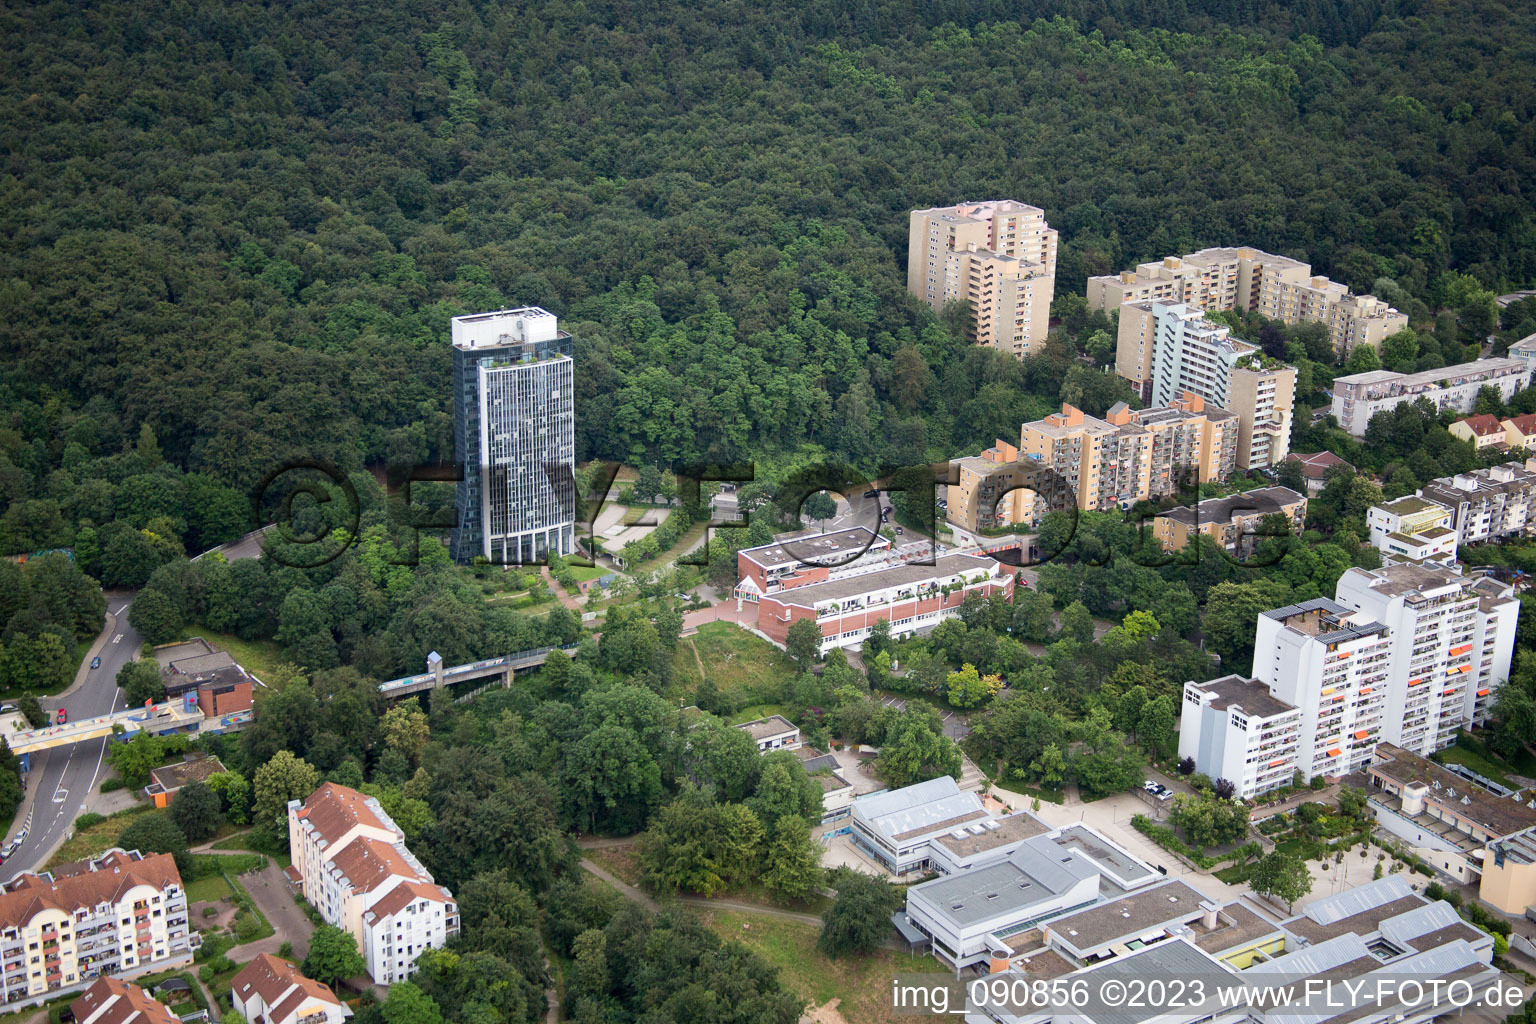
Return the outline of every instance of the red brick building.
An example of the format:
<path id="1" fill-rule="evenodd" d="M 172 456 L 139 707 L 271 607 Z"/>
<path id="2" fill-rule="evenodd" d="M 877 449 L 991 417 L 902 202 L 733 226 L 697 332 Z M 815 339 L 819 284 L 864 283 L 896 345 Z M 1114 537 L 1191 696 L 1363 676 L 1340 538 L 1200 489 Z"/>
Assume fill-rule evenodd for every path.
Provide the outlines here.
<path id="1" fill-rule="evenodd" d="M 861 525 L 822 534 L 812 533 L 782 537 L 769 544 L 740 550 L 738 554 L 738 586 L 735 595 L 747 601 L 757 601 L 765 595 L 797 587 L 823 583 L 847 571 L 859 560 L 887 556 L 891 548 L 890 542 Z"/>

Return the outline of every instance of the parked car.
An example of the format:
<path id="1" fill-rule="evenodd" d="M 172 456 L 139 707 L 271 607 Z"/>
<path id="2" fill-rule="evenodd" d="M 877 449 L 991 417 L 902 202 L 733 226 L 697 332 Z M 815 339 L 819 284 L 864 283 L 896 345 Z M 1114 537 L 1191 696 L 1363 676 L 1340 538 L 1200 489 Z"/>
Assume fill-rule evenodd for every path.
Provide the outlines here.
<path id="1" fill-rule="evenodd" d="M 869 499 L 878 499 L 880 491 L 872 489 L 864 492 L 863 497 Z"/>
<path id="2" fill-rule="evenodd" d="M 99 668 L 101 664 L 101 658 L 98 655 L 91 660 L 90 668 L 94 670 Z"/>
<path id="3" fill-rule="evenodd" d="M 1165 801 L 1171 799 L 1174 794 L 1169 790 L 1163 789 L 1155 795 L 1159 801 Z"/>
<path id="4" fill-rule="evenodd" d="M 19 710 L 15 704 L 7 703 L 0 706 L 0 713 L 15 712 Z"/>
<path id="5" fill-rule="evenodd" d="M 56 720 L 57 724 L 62 725 L 67 723 L 67 713 L 66 709 L 61 707 L 56 711 Z"/>

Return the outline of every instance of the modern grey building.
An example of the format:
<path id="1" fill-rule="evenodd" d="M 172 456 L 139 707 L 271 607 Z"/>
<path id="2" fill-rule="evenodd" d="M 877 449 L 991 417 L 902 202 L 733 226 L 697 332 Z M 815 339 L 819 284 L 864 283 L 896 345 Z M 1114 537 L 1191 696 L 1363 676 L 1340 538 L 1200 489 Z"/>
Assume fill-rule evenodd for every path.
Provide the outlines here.
<path id="1" fill-rule="evenodd" d="M 543 561 L 549 554 L 572 555 L 577 507 L 574 483 L 573 343 L 554 315 L 536 306 L 452 318 L 451 329 L 454 363 L 455 455 L 464 472 L 456 494 L 457 523 L 450 540 L 452 558 L 463 564 L 481 556 L 496 564 L 525 564 Z"/>

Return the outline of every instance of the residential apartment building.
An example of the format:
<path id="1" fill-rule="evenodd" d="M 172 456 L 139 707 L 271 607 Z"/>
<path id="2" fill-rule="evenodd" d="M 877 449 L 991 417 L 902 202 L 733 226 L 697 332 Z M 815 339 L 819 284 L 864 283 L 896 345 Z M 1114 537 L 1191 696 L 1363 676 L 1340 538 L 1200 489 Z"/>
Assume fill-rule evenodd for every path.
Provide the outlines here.
<path id="1" fill-rule="evenodd" d="M 1047 225 L 1042 209 L 1007 199 L 911 211 L 909 230 L 908 290 L 938 312 L 951 301 L 965 301 L 970 311 L 969 334 L 974 342 L 1022 357 L 1043 341 L 1047 335 L 1056 264 L 1058 233 Z"/>
<path id="2" fill-rule="evenodd" d="M 1501 423 L 1505 436 L 1505 444 L 1511 449 L 1525 449 L 1528 454 L 1536 455 L 1536 413 L 1530 413 L 1519 416 L 1505 419 Z"/>
<path id="3" fill-rule="evenodd" d="M 1510 345 L 1507 351 L 1507 357 L 1521 361 L 1536 375 L 1536 334 L 1532 334 Z"/>
<path id="4" fill-rule="evenodd" d="M 1087 296 L 1089 308 L 1110 311 L 1132 304 L 1156 302 L 1188 305 L 1199 309 L 1244 311 L 1289 323 L 1323 322 L 1336 351 L 1346 354 L 1361 343 L 1378 347 L 1383 339 L 1407 327 L 1409 318 L 1372 295 L 1351 295 L 1345 286 L 1313 273 L 1309 264 L 1246 247 L 1219 247 L 1139 265 L 1132 271 L 1088 279 Z"/>
<path id="5" fill-rule="evenodd" d="M 1257 347 L 1231 337 L 1228 329 L 1207 320 L 1200 309 L 1182 303 L 1144 302 L 1121 307 L 1118 331 L 1116 372 L 1134 386 L 1145 401 L 1162 406 L 1192 394 L 1236 416 L 1238 432 L 1235 460 L 1238 469 L 1263 468 L 1278 464 L 1288 454 L 1296 375 L 1295 368 L 1265 356 Z"/>
<path id="6" fill-rule="evenodd" d="M 186 895 L 172 855 L 113 849 L 92 860 L 68 863 L 44 873 L 23 872 L 8 881 L 0 892 L 0 997 L 6 1003 L 32 1000 L 79 987 L 101 975 L 129 976 L 189 963 L 201 939 L 189 927 Z"/>
<path id="7" fill-rule="evenodd" d="M 1276 515 L 1284 517 L 1288 531 L 1299 537 L 1305 529 L 1308 498 L 1290 488 L 1275 486 L 1204 500 L 1193 507 L 1179 506 L 1157 514 L 1153 521 L 1153 533 L 1166 553 L 1181 550 L 1197 535 L 1204 534 L 1239 559 L 1247 558 L 1259 544 L 1270 535 L 1265 532 L 1267 517 Z"/>
<path id="8" fill-rule="evenodd" d="M 1230 675 L 1204 682 L 1185 682 L 1180 730 L 1179 757 L 1194 759 L 1196 770 L 1213 779 L 1230 780 L 1238 797 L 1250 799 L 1291 783 L 1296 771 L 1303 724 L 1301 710 L 1272 696 L 1269 688 L 1258 680 Z"/>
<path id="9" fill-rule="evenodd" d="M 1387 626 L 1391 633 L 1387 662 L 1385 717 L 1381 738 L 1425 757 L 1452 744 L 1459 729 L 1486 723 L 1497 690 L 1509 677 L 1519 605 L 1513 587 L 1489 577 L 1465 577 L 1449 569 L 1400 563 L 1377 570 L 1353 568 L 1341 575 L 1336 588 L 1337 601 Z"/>
<path id="10" fill-rule="evenodd" d="M 181 1024 L 180 1018 L 165 1005 L 154 999 L 140 986 L 112 977 L 100 977 L 68 1005 L 75 1024 Z"/>
<path id="11" fill-rule="evenodd" d="M 1506 538 L 1528 535 L 1536 525 L 1532 513 L 1533 501 L 1536 497 L 1536 457 L 1523 463 L 1511 462 L 1450 477 L 1433 479 L 1418 492 L 1420 497 L 1443 505 L 1452 511 L 1458 545 L 1500 541 Z"/>
<path id="12" fill-rule="evenodd" d="M 450 327 L 453 358 L 455 457 L 464 470 L 454 501 L 458 524 L 449 538 L 452 557 L 462 564 L 481 557 L 498 564 L 528 564 L 545 560 L 549 554 L 569 555 L 575 551 L 574 423 L 572 341 L 554 315 L 536 306 L 452 318 Z"/>
<path id="13" fill-rule="evenodd" d="M 951 466 L 957 474 L 957 482 L 948 486 L 946 516 L 948 521 L 971 533 L 989 529 L 1005 529 L 1016 526 L 1037 526 L 1046 509 L 1033 488 L 1043 474 L 1041 468 L 1031 461 L 1020 462 L 1018 448 L 1000 439 L 980 455 L 953 460 Z"/>
<path id="14" fill-rule="evenodd" d="M 1147 492 L 1151 438 L 1143 431 L 1123 431 L 1105 420 L 1085 414 L 1078 408 L 1064 404 L 1061 411 L 1022 425 L 1019 449 L 1023 456 L 1052 471 L 1037 490 L 1052 508 L 1067 507 L 1074 501 L 1078 509 L 1095 511 L 1129 507 Z"/>
<path id="15" fill-rule="evenodd" d="M 337 1024 L 352 1016 L 352 1009 L 339 999 L 329 986 L 304 976 L 295 963 L 264 953 L 257 956 L 232 978 L 230 994 L 236 1011 L 253 1024 Z"/>
<path id="16" fill-rule="evenodd" d="M 958 615 L 966 595 L 974 593 L 982 597 L 1001 595 L 1011 599 L 1015 583 L 1013 572 L 991 558 L 952 554 L 938 557 L 932 565 L 896 563 L 819 583 L 782 590 L 759 598 L 758 630 L 774 643 L 785 644 L 790 625 L 804 618 L 815 622 L 822 631 L 821 651 L 862 645 L 875 621 L 889 620 L 893 635 L 906 636 Z"/>
<path id="17" fill-rule="evenodd" d="M 1462 774 L 1386 742 L 1378 747 L 1376 759 L 1368 767 L 1368 808 L 1379 825 L 1438 871 L 1462 884 L 1480 884 L 1486 900 L 1507 913 L 1519 914 L 1536 900 L 1536 892 L 1526 887 L 1527 840 L 1536 824 L 1536 809 L 1528 798 L 1472 773 Z M 1510 896 L 1530 892 L 1531 898 L 1512 905 Z"/>
<path id="18" fill-rule="evenodd" d="M 356 936 L 370 976 L 379 985 L 407 979 L 416 970 L 415 959 L 425 947 L 439 948 L 460 931 L 459 912 L 451 892 L 436 883 L 405 845 L 403 832 L 383 810 L 376 799 L 335 783 L 325 783 L 305 800 L 288 802 L 291 867 L 288 874 L 326 921 Z"/>
<path id="19" fill-rule="evenodd" d="M 1381 552 L 1385 564 L 1408 562 L 1453 566 L 1456 562 L 1457 542 L 1453 510 L 1436 502 L 1412 494 L 1368 509 L 1367 520 L 1372 544 Z"/>
<path id="20" fill-rule="evenodd" d="M 1471 414 L 1482 387 L 1495 388 L 1505 402 L 1510 400 L 1515 393 L 1528 387 L 1532 378 L 1532 365 L 1518 359 L 1492 358 L 1409 374 L 1380 369 L 1335 378 L 1331 412 L 1343 429 L 1356 436 L 1363 436 L 1374 416 L 1423 399 L 1431 403 L 1438 413 L 1447 410 Z"/>
<path id="21" fill-rule="evenodd" d="M 1452 435 L 1460 440 L 1471 442 L 1479 452 L 1506 446 L 1505 435 L 1505 428 L 1498 418 L 1489 414 L 1477 414 L 1455 421 L 1448 429 Z"/>
<path id="22" fill-rule="evenodd" d="M 1296 765 L 1305 777 L 1342 775 L 1363 769 L 1383 735 L 1391 641 L 1388 627 L 1366 614 L 1324 597 L 1262 613 L 1257 620 L 1253 675 L 1268 686 L 1272 696 L 1301 710 L 1302 722 Z"/>
<path id="23" fill-rule="evenodd" d="M 1027 501 L 1036 522 L 1046 508 L 1076 507 L 1083 510 L 1123 510 L 1138 501 L 1174 495 L 1232 474 L 1237 459 L 1238 429 L 1236 417 L 1188 393 L 1161 407 L 1136 411 L 1119 402 L 1101 420 L 1065 403 L 1060 412 L 1022 425 L 1018 454 L 1023 456 L 1015 470 L 985 472 L 982 464 L 961 468 L 961 485 L 952 489 L 963 517 L 970 516 L 973 508 L 1010 487 L 1029 487 Z"/>

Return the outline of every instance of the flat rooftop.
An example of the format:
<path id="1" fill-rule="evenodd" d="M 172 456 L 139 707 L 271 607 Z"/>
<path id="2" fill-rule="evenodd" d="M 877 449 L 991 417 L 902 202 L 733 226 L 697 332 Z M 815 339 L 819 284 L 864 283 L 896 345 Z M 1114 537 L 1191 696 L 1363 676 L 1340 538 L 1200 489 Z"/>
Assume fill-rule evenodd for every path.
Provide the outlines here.
<path id="1" fill-rule="evenodd" d="M 1294 706 L 1272 696 L 1267 686 L 1256 679 L 1246 678 L 1235 674 L 1195 684 L 1198 689 L 1215 695 L 1208 706 L 1216 710 L 1225 710 L 1235 704 L 1251 716 L 1266 718 L 1297 710 Z"/>
<path id="2" fill-rule="evenodd" d="M 740 550 L 738 555 L 744 555 L 756 564 L 768 568 L 797 564 L 831 566 L 845 564 L 851 560 L 848 556 L 861 553 L 868 549 L 885 549 L 890 545 L 869 528 L 856 526 L 823 533 L 803 533 L 781 537 L 768 544 Z"/>
<path id="3" fill-rule="evenodd" d="M 961 791 L 953 778 L 943 776 L 897 790 L 860 797 L 853 804 L 853 814 L 890 840 L 948 830 L 958 823 L 991 818 L 974 792 Z"/>
<path id="4" fill-rule="evenodd" d="M 1391 743 L 1378 743 L 1376 751 L 1377 760 L 1367 766 L 1367 771 L 1405 786 L 1414 783 L 1422 783 L 1430 787 L 1424 797 L 1427 802 L 1439 804 L 1446 810 L 1481 827 L 1496 837 L 1503 837 L 1536 826 L 1536 810 L 1528 806 L 1524 794 L 1518 799 L 1501 797 L 1438 765 Z"/>
<path id="5" fill-rule="evenodd" d="M 1105 982 L 1112 980 L 1144 982 L 1154 978 L 1185 978 L 1223 973 L 1229 970 L 1186 940 L 1176 939 L 1154 944 L 1126 956 L 1117 957 L 1091 969 L 1085 976 L 1089 979 L 1090 991 L 1101 991 Z M 1081 1010 L 1074 1013 L 1095 1024 L 1142 1024 L 1156 1016 L 1156 1011 L 1140 1008 L 1090 1006 L 1086 1011 Z"/>
<path id="6" fill-rule="evenodd" d="M 1082 911 L 1048 921 L 1044 925 L 1054 937 L 1084 955 L 1089 955 L 1108 945 L 1148 935 L 1152 931 L 1169 928 L 1203 912 L 1201 904 L 1207 897 L 1180 881 L 1175 880 L 1131 893 Z"/>
<path id="7" fill-rule="evenodd" d="M 1194 508 L 1179 506 L 1158 514 L 1158 518 L 1168 518 L 1190 526 L 1213 523 L 1230 523 L 1239 515 L 1247 516 L 1281 514 L 1287 507 L 1307 502 L 1305 496 L 1289 488 L 1277 486 L 1257 489 L 1226 496 L 1208 499 L 1200 502 Z"/>
<path id="8" fill-rule="evenodd" d="M 938 557 L 933 565 L 901 564 L 822 583 L 808 584 L 770 595 L 770 600 L 812 609 L 817 602 L 845 600 L 888 588 L 920 583 L 979 570 L 991 576 L 997 564 L 994 560 L 970 555 L 951 554 Z"/>
<path id="9" fill-rule="evenodd" d="M 1217 956 L 1224 952 L 1248 946 L 1267 936 L 1280 933 L 1282 929 L 1278 923 L 1263 916 L 1240 901 L 1235 901 L 1221 907 L 1218 913 L 1218 926 L 1212 930 L 1198 924 L 1192 926 L 1197 935 L 1194 943 L 1204 951 Z"/>
<path id="10" fill-rule="evenodd" d="M 1385 502 L 1380 506 L 1383 510 L 1402 516 L 1433 510 L 1449 511 L 1437 502 L 1431 501 L 1415 495 L 1408 495 L 1391 501 Z"/>
<path id="11" fill-rule="evenodd" d="M 1325 643 L 1341 643 L 1387 633 L 1387 626 L 1374 622 L 1357 625 L 1343 623 L 1341 619 L 1358 613 L 1328 598 L 1318 598 L 1297 604 L 1263 612 L 1261 614 L 1301 633 L 1312 636 Z"/>
<path id="12" fill-rule="evenodd" d="M 1051 828 L 1027 812 L 1020 812 L 996 820 L 997 827 L 989 829 L 979 826 L 966 829 L 966 835 L 963 839 L 950 832 L 940 837 L 936 840 L 957 855 L 964 857 L 988 851 L 1048 832 Z"/>
<path id="13" fill-rule="evenodd" d="M 797 727 L 781 715 L 774 715 L 765 718 L 739 724 L 737 728 L 749 733 L 755 740 L 762 740 L 798 731 Z"/>
<path id="14" fill-rule="evenodd" d="M 1082 881 L 1098 875 L 1092 865 L 1079 858 L 1052 856 L 1050 839 L 1043 836 L 1028 840 L 1004 860 L 921 884 L 908 891 L 927 900 L 958 929 L 1009 916 L 1025 920 L 1032 907 L 1047 904 Z"/>

